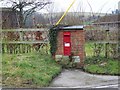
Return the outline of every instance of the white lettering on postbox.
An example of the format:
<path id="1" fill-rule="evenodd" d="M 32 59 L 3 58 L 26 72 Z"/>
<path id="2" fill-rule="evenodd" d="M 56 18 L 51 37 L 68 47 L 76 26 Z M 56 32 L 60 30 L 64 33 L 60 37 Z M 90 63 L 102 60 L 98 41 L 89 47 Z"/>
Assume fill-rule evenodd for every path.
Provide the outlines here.
<path id="1" fill-rule="evenodd" d="M 70 47 L 70 43 L 65 43 L 66 48 L 67 47 Z"/>

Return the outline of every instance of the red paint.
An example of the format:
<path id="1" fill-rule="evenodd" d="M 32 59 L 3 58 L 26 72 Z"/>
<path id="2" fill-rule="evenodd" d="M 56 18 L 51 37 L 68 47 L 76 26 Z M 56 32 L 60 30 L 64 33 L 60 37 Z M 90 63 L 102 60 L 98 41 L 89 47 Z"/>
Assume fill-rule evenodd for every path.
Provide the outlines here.
<path id="1" fill-rule="evenodd" d="M 64 51 L 64 55 L 69 56 L 71 53 L 71 43 L 70 36 L 71 38 L 70 32 L 64 32 L 63 35 L 63 41 Z"/>

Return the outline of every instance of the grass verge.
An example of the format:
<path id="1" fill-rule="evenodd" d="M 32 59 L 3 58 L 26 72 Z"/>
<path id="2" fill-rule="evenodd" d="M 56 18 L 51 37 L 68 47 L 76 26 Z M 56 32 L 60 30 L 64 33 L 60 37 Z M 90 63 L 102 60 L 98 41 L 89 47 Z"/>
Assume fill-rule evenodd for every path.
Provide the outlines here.
<path id="1" fill-rule="evenodd" d="M 85 61 L 84 71 L 95 74 L 99 74 L 110 75 L 120 75 L 119 68 L 120 61 L 118 60 L 110 59 L 109 57 L 109 59 L 101 57 L 97 58 L 99 57 L 95 58 L 97 57 L 90 57 L 92 58 L 87 58 L 86 63 Z"/>
<path id="2" fill-rule="evenodd" d="M 16 54 L 12 55 L 8 54 L 3 54 L 2 57 L 2 81 L 3 87 L 12 87 L 12 88 L 14 87 L 23 88 L 21 87 L 25 88 L 36 87 L 34 88 L 43 87 L 49 86 L 50 83 L 54 76 L 55 77 L 61 70 L 61 66 L 57 64 L 56 63 L 55 61 L 51 59 L 50 55 L 42 55 L 39 53 L 34 52 L 36 53 L 22 54 Z"/>
<path id="3" fill-rule="evenodd" d="M 86 42 L 85 47 L 86 57 L 85 64 L 84 68 L 83 68 L 85 72 L 94 73 L 92 74 L 97 74 L 112 75 L 120 75 L 120 71 L 119 67 L 120 61 L 116 59 L 109 58 L 105 58 L 104 53 L 105 53 L 103 49 L 102 53 L 100 53 L 100 56 L 96 57 L 95 55 L 94 57 L 93 50 L 94 50 L 93 47 L 93 43 L 89 43 L 91 42 L 87 43 Z"/>

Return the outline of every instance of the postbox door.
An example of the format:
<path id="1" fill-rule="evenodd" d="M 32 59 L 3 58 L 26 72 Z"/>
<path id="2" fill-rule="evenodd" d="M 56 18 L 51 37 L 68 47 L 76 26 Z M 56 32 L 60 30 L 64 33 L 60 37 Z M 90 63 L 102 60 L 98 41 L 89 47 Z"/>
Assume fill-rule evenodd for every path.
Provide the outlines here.
<path id="1" fill-rule="evenodd" d="M 70 32 L 64 32 L 63 39 L 64 39 L 63 43 L 64 41 L 63 45 L 64 43 L 63 47 L 64 45 L 64 54 L 65 56 L 69 56 L 71 53 L 71 43 L 70 36 Z"/>

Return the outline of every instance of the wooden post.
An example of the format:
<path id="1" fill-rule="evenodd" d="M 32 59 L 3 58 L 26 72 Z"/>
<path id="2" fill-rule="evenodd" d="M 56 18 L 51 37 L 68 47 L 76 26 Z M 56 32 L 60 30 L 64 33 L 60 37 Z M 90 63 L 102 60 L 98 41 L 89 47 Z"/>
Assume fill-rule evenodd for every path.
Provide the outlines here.
<path id="1" fill-rule="evenodd" d="M 109 49 L 108 51 L 109 43 L 105 43 L 105 57 L 108 58 L 109 54 L 108 56 L 109 51 L 108 53 Z"/>
<path id="2" fill-rule="evenodd" d="M 22 29 L 19 33 L 20 39 L 20 41 L 23 41 L 23 33 Z"/>
<path id="3" fill-rule="evenodd" d="M 5 53 L 5 44 L 2 44 L 2 53 Z"/>
<path id="4" fill-rule="evenodd" d="M 109 41 L 108 43 L 109 39 L 109 36 L 108 38 L 109 32 L 109 23 L 108 25 L 108 29 L 106 31 L 106 37 L 105 50 L 105 57 L 108 58 L 108 57 L 109 49 L 108 51 Z"/>

